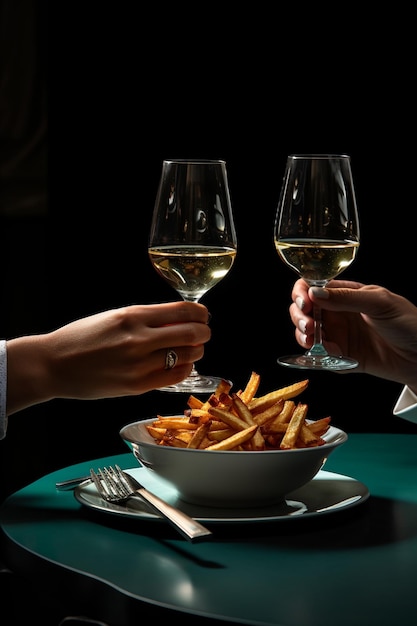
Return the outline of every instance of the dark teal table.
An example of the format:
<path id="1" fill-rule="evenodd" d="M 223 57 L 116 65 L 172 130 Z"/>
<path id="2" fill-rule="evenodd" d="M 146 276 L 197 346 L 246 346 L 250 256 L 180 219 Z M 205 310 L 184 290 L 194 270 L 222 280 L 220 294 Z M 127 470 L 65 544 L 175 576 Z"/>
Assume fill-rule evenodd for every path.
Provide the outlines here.
<path id="1" fill-rule="evenodd" d="M 152 619 L 180 617 L 182 624 L 225 622 L 254 625 L 283 626 L 349 626 L 355 624 L 370 626 L 416 626 L 417 617 L 417 435 L 351 434 L 348 441 L 329 458 L 324 469 L 356 478 L 368 486 L 372 496 L 358 506 L 321 516 L 273 522 L 215 525 L 213 541 L 190 545 L 164 523 L 120 518 L 81 506 L 70 492 L 57 492 L 54 482 L 88 472 L 90 468 L 117 462 L 122 468 L 134 467 L 136 463 L 131 453 L 85 462 L 47 475 L 9 497 L 0 508 L 0 519 L 6 556 L 11 566 L 23 575 L 36 575 L 49 591 L 67 600 L 71 610 L 88 611 L 116 626 L 144 624 Z"/>

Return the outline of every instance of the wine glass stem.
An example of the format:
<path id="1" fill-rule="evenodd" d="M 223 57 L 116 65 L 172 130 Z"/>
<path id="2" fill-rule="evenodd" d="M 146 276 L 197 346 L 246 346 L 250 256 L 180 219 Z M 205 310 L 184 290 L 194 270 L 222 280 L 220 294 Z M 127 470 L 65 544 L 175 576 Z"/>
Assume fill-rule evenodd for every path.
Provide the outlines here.
<path id="1" fill-rule="evenodd" d="M 313 306 L 314 326 L 314 341 L 313 345 L 307 353 L 307 355 L 312 356 L 325 356 L 328 354 L 322 342 L 322 312 L 319 306 Z"/>
<path id="2" fill-rule="evenodd" d="M 193 363 L 191 372 L 187 378 L 194 378 L 199 376 L 199 375 L 194 363 Z"/>
<path id="3" fill-rule="evenodd" d="M 187 377 L 188 382 L 191 379 L 198 379 L 200 376 L 196 368 L 195 363 L 193 363 L 191 372 L 190 373 Z M 183 294 L 182 296 L 183 300 L 191 302 L 194 302 L 198 303 L 200 299 L 200 297 L 192 296 L 194 295 L 188 295 L 186 298 Z"/>

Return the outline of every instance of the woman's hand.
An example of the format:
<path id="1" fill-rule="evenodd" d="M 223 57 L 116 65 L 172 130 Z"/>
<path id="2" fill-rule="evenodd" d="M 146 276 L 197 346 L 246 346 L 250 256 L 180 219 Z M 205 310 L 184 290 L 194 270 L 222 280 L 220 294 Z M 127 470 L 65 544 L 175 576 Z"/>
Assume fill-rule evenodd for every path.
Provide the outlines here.
<path id="1" fill-rule="evenodd" d="M 205 305 L 176 301 L 177 302 L 149 305 L 134 305 L 107 311 L 75 321 L 47 334 L 15 338 L 7 342 L 7 367 L 8 375 L 7 398 L 7 411 L 9 415 L 26 407 L 54 398 L 93 399 L 141 394 L 156 388 L 177 383 L 190 373 L 193 364 L 204 356 L 204 344 L 212 337 L 208 322 L 209 315 Z M 179 358 L 173 369 L 165 369 L 167 352 L 171 348 Z"/>
<path id="2" fill-rule="evenodd" d="M 297 342 L 304 348 L 310 348 L 313 342 L 313 328 L 312 309 L 314 303 L 322 309 L 324 342 L 327 350 L 331 353 L 351 356 L 359 361 L 359 366 L 352 372 L 363 372 L 407 385 L 417 393 L 417 307 L 405 298 L 377 285 L 365 285 L 357 282 L 338 280 L 330 281 L 326 288 L 309 287 L 302 278 L 295 282 L 292 292 L 292 303 L 289 310 L 291 319 L 296 328 L 295 335 Z"/>

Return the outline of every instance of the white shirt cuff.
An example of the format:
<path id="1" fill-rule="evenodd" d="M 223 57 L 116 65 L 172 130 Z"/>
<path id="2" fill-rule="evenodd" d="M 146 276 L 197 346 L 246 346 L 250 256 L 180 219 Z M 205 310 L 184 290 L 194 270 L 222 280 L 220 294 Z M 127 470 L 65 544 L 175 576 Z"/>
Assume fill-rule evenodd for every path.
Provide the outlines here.
<path id="1" fill-rule="evenodd" d="M 417 395 L 410 390 L 406 385 L 400 395 L 397 401 L 393 411 L 394 415 L 398 416 L 402 418 L 417 424 Z"/>
<path id="2" fill-rule="evenodd" d="M 7 359 L 6 340 L 0 340 L 0 440 L 5 438 L 7 430 L 8 421 L 6 411 L 7 389 Z"/>

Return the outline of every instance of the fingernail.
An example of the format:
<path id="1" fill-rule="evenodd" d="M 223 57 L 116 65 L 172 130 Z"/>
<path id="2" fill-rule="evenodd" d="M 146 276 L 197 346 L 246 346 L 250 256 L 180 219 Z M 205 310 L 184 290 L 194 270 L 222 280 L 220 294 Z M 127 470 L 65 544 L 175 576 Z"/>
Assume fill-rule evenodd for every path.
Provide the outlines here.
<path id="1" fill-rule="evenodd" d="M 328 290 L 325 289 L 321 287 L 311 287 L 311 291 L 314 296 L 318 298 L 324 299 L 328 300 L 329 296 Z"/>
<path id="2" fill-rule="evenodd" d="M 305 335 L 301 335 L 300 338 L 303 344 L 306 345 L 307 343 L 307 335 L 303 334 Z"/>
<path id="3" fill-rule="evenodd" d="M 210 312 L 208 312 L 207 324 L 207 326 L 210 322 L 212 318 L 212 316 Z"/>
<path id="4" fill-rule="evenodd" d="M 305 320 L 301 319 L 300 321 L 299 319 L 298 326 L 299 330 L 304 334 L 306 333 L 306 324 Z"/>
<path id="5" fill-rule="evenodd" d="M 296 304 L 300 310 L 303 310 L 305 303 L 304 299 L 300 296 L 298 296 L 295 301 L 296 303 Z"/>

